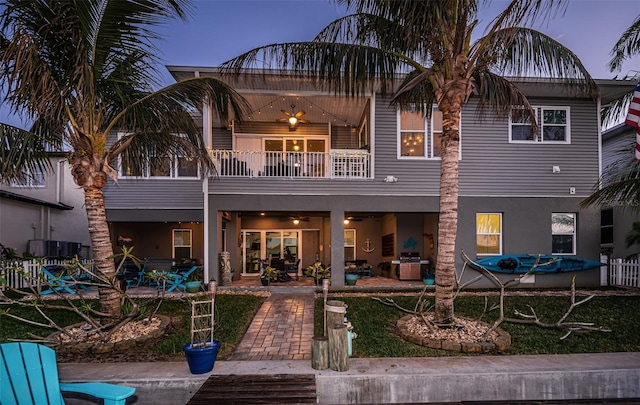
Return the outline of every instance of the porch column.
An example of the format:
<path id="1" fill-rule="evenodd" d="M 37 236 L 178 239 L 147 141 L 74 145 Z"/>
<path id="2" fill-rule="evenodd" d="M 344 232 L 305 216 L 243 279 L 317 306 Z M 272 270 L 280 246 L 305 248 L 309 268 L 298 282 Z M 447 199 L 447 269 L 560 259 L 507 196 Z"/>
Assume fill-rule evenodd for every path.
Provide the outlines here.
<path id="1" fill-rule="evenodd" d="M 331 284 L 334 286 L 345 286 L 344 265 L 344 218 L 345 214 L 344 210 L 331 210 L 330 216 L 331 222 Z"/>
<path id="2" fill-rule="evenodd" d="M 216 235 L 216 232 L 210 233 L 210 224 L 212 220 L 209 208 L 209 176 L 203 176 L 203 215 L 204 219 L 203 228 L 204 233 L 203 237 L 204 251 L 204 275 L 205 281 L 214 279 L 219 280 L 215 275 L 217 274 L 218 260 L 216 256 L 217 249 L 211 249 L 211 246 L 216 246 L 214 241 L 212 242 L 210 235 Z M 212 146 L 212 119 L 210 102 L 206 97 L 203 101 L 203 107 L 202 124 L 203 132 L 202 134 L 204 142 L 206 148 L 210 150 Z M 199 71 L 193 71 L 196 78 L 200 77 Z"/>
<path id="3" fill-rule="evenodd" d="M 219 250 L 218 246 L 219 244 L 219 235 L 221 228 L 222 217 L 220 213 L 216 208 L 211 199 L 210 198 L 208 208 L 209 216 L 208 226 L 204 227 L 205 235 L 206 235 L 205 240 L 208 240 L 208 244 L 206 248 L 208 252 L 208 281 L 215 280 L 219 283 L 222 281 L 219 273 L 219 260 L 218 256 Z"/>

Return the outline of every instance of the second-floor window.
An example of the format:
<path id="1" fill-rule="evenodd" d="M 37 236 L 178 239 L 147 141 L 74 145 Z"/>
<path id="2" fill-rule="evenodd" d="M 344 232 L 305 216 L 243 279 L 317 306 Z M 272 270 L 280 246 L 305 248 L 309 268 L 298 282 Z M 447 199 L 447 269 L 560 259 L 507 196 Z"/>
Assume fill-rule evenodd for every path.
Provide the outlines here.
<path id="1" fill-rule="evenodd" d="M 534 132 L 532 123 L 529 115 L 523 108 L 515 108 L 511 111 L 509 131 L 510 142 L 527 142 L 538 143 L 542 142 L 565 143 L 570 143 L 569 107 L 534 107 L 539 130 Z"/>
<path id="2" fill-rule="evenodd" d="M 425 119 L 424 115 L 417 111 L 399 111 L 398 141 L 400 158 L 439 158 L 441 155 L 440 148 L 441 138 L 443 131 L 443 114 L 434 106 L 430 120 Z"/>
<path id="3" fill-rule="evenodd" d="M 153 159 L 153 164 L 147 163 L 141 168 L 136 168 L 126 163 L 126 159 L 120 158 L 120 177 L 168 178 L 199 178 L 199 172 L 197 159 L 181 154 L 152 153 L 150 159 Z M 125 150 L 124 158 L 127 152 Z"/>
<path id="4" fill-rule="evenodd" d="M 45 174 L 41 171 L 33 170 L 35 171 L 27 170 L 23 172 L 23 179 L 19 181 L 11 181 L 11 187 L 26 187 L 41 188 L 46 187 Z"/>

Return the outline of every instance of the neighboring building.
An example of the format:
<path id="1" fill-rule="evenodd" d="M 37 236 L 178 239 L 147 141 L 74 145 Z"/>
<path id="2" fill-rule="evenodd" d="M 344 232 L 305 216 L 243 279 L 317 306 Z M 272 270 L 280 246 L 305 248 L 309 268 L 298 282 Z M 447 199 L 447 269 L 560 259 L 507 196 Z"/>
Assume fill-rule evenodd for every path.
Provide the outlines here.
<path id="1" fill-rule="evenodd" d="M 638 245 L 627 247 L 624 239 L 631 230 L 634 222 L 640 222 L 640 208 L 617 206 L 603 208 L 601 212 L 601 250 L 611 258 L 626 258 L 637 254 L 640 250 Z M 627 161 L 631 164 L 634 158 L 636 135 L 636 129 L 623 123 L 603 132 L 603 143 L 602 162 L 603 170 L 617 162 L 623 162 Z M 640 204 L 638 200 L 635 204 Z"/>
<path id="2" fill-rule="evenodd" d="M 22 183 L 0 184 L 0 244 L 14 249 L 21 256 L 25 251 L 39 257 L 72 257 L 77 254 L 83 258 L 90 258 L 90 241 L 87 216 L 84 206 L 84 193 L 74 182 L 67 162 L 62 154 L 51 153 L 50 158 L 52 169 L 49 173 L 29 173 L 29 179 Z"/>
<path id="3" fill-rule="evenodd" d="M 437 259 L 440 164 L 438 143 L 442 128 L 441 114 L 436 110 L 429 121 L 414 112 L 401 113 L 389 105 L 389 98 L 375 92 L 361 98 L 348 98 L 316 90 L 310 82 L 270 72 L 230 80 L 230 84 L 247 98 L 254 110 L 243 123 L 216 121 L 207 110 L 195 119 L 202 122 L 204 138 L 219 169 L 216 177 L 203 181 L 189 157 L 167 157 L 166 171 L 134 174 L 121 167 L 118 184 L 109 183 L 105 190 L 106 207 L 114 244 L 132 242 L 136 255 L 162 262 L 187 257 L 203 261 L 209 278 L 219 280 L 219 251 L 230 251 L 233 270 L 244 278 L 258 275 L 258 260 L 275 257 L 301 259 L 303 269 L 317 259 L 332 266 L 332 284 L 344 286 L 343 263 L 355 260 L 367 261 L 379 275 L 378 263 L 398 260 L 407 252 L 424 259 Z M 477 100 L 472 97 L 463 108 L 461 120 L 460 188 L 457 251 L 463 250 L 472 257 L 512 253 L 563 253 L 597 260 L 600 248 L 600 209 L 579 209 L 579 202 L 589 194 L 599 175 L 600 141 L 599 106 L 636 84 L 614 81 L 600 81 L 604 93 L 600 101 L 570 97 L 562 87 L 549 80 L 524 79 L 518 82 L 539 112 L 541 133 L 533 133 L 529 124 L 513 114 L 511 119 L 476 115 Z M 176 80 L 197 76 L 219 76 L 217 68 L 168 67 Z M 538 277 L 531 286 L 569 285 L 571 274 Z M 599 269 L 582 272 L 578 285 L 598 285 Z M 404 279 L 417 277 L 411 270 L 405 274 L 394 268 L 389 276 Z M 291 128 L 287 120 L 292 116 L 304 121 Z M 463 264 L 458 256 L 457 265 L 459 273 Z"/>

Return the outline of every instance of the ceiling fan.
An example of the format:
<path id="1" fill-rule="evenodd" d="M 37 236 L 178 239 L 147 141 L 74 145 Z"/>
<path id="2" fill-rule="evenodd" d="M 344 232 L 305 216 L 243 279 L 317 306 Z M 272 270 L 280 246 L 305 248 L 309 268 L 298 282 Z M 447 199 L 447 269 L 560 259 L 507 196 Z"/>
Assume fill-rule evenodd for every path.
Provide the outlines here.
<path id="1" fill-rule="evenodd" d="M 282 222 L 283 221 L 290 221 L 297 225 L 298 224 L 301 222 L 309 222 L 309 217 L 301 216 L 292 216 L 288 217 L 284 217 L 280 218 Z"/>
<path id="2" fill-rule="evenodd" d="M 295 131 L 298 123 L 302 123 L 306 124 L 310 122 L 304 119 L 300 119 L 306 112 L 303 110 L 294 113 L 295 109 L 295 105 L 293 103 L 291 106 L 292 113 L 285 110 L 280 110 L 287 118 L 282 118 L 276 120 L 279 122 L 289 122 L 289 131 Z"/>

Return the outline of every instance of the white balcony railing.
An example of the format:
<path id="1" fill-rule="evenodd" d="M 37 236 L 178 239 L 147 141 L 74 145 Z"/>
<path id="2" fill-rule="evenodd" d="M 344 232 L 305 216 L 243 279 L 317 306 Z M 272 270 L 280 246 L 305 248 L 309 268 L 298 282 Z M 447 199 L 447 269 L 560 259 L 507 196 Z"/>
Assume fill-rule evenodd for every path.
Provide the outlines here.
<path id="1" fill-rule="evenodd" d="M 302 178 L 371 179 L 371 162 L 370 153 L 364 150 L 338 149 L 328 153 L 318 152 L 284 152 L 260 151 L 212 150 L 211 155 L 216 165 L 217 172 L 220 177 L 273 177 Z"/>

